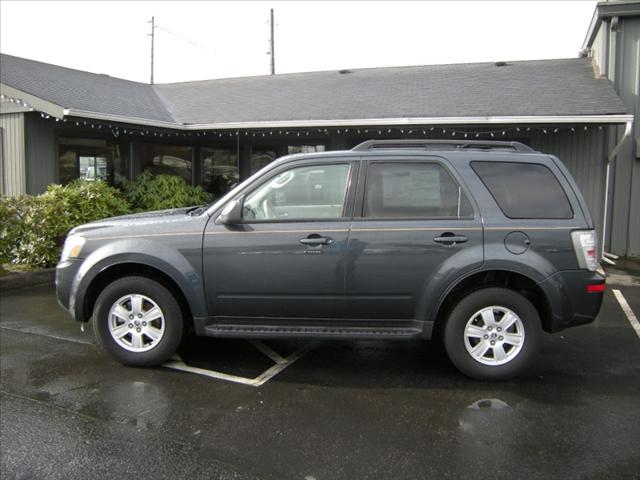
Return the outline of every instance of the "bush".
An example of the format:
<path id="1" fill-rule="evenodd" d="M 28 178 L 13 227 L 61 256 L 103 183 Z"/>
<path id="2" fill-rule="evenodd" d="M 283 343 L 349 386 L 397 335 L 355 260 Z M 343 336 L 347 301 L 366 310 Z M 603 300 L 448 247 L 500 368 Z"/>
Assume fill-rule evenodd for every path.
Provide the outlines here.
<path id="1" fill-rule="evenodd" d="M 14 251 L 16 249 L 25 233 L 25 223 L 24 218 L 32 213 L 36 206 L 37 201 L 36 197 L 27 196 L 15 197 L 6 197 L 2 196 L 0 199 L 0 264 L 12 262 L 15 256 Z"/>
<path id="2" fill-rule="evenodd" d="M 67 185 L 50 185 L 45 193 L 35 196 L 9 197 L 0 197 L 0 264 L 11 263 L 31 268 L 44 268 L 54 266 L 59 259 L 61 247 L 68 232 L 76 226 L 96 220 L 128 213 L 134 211 L 157 210 L 191 206 L 210 202 L 212 197 L 200 187 L 192 187 L 179 177 L 164 175 L 154 176 L 145 171 L 134 181 L 127 184 L 123 193 L 101 181 L 91 181 L 77 180 Z"/>
<path id="3" fill-rule="evenodd" d="M 153 176 L 149 171 L 145 171 L 133 181 L 126 183 L 124 189 L 125 197 L 135 211 L 159 210 L 199 205 L 211 202 L 211 195 L 198 186 L 191 186 L 182 177 L 167 175 L 161 175 Z"/>
<path id="4" fill-rule="evenodd" d="M 37 196 L 27 196 L 14 198 L 4 197 L 0 198 L 0 214 L 2 239 L 0 243 L 0 256 L 2 263 L 9 262 L 26 266 L 44 268 L 54 266 L 58 261 L 62 244 L 69 231 L 78 225 L 107 217 L 130 213 L 130 207 L 117 190 L 100 181 L 90 182 L 78 180 L 65 186 L 57 185 L 50 185 L 45 193 Z"/>

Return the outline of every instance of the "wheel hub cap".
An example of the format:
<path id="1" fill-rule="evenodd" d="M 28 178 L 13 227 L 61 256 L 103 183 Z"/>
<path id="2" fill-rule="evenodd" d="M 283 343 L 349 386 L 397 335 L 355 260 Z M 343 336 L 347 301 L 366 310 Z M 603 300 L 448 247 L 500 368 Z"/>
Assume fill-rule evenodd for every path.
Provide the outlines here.
<path id="1" fill-rule="evenodd" d="M 108 326 L 111 336 L 120 347 L 133 352 L 144 352 L 153 348 L 162 340 L 165 330 L 165 323 L 163 313 L 159 306 L 152 300 L 144 295 L 136 294 L 129 294 L 118 299 L 111 307 L 108 314 Z"/>
<path id="2" fill-rule="evenodd" d="M 491 306 L 479 310 L 471 316 L 466 325 L 464 335 L 464 342 L 468 353 L 477 361 L 485 365 L 500 365 L 508 363 L 518 355 L 522 348 L 525 338 L 524 325 L 518 315 L 508 308 L 499 306 Z"/>

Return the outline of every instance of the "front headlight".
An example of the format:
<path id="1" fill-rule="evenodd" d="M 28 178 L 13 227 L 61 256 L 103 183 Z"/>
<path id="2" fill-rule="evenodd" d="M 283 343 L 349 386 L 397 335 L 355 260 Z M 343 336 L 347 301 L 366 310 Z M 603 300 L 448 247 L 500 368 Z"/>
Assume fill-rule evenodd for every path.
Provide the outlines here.
<path id="1" fill-rule="evenodd" d="M 69 235 L 65 241 L 61 257 L 60 262 L 64 262 L 66 260 L 70 258 L 77 258 L 80 254 L 81 250 L 84 245 L 86 240 L 84 237 L 77 235 Z"/>

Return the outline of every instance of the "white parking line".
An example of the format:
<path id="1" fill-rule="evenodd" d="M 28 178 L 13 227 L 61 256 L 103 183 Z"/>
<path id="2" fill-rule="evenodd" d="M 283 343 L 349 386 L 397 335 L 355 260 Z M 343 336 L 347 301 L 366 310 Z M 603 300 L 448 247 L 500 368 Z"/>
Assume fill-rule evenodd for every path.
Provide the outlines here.
<path id="1" fill-rule="evenodd" d="M 228 374 L 223 372 L 194 367 L 185 364 L 183 360 L 177 355 L 163 365 L 164 367 L 176 370 L 187 372 L 236 383 L 257 387 L 261 386 L 300 358 L 316 344 L 312 342 L 307 344 L 287 357 L 282 357 L 266 345 L 258 341 L 250 341 L 251 344 L 275 362 L 274 365 L 255 378 L 250 378 Z"/>
<path id="2" fill-rule="evenodd" d="M 90 341 L 64 336 L 54 335 L 47 333 L 40 332 L 31 330 L 31 329 L 7 327 L 8 326 L 0 326 L 0 329 L 21 333 L 46 337 L 51 338 L 57 340 L 61 340 L 80 344 L 89 345 L 93 345 L 94 343 Z"/>
<path id="3" fill-rule="evenodd" d="M 632 310 L 626 300 L 621 291 L 617 289 L 612 289 L 613 292 L 617 300 L 628 319 L 632 327 L 640 339 L 640 323 Z"/>
<path id="4" fill-rule="evenodd" d="M 288 360 L 281 356 L 267 345 L 260 341 L 253 340 L 248 342 L 268 357 L 277 364 L 284 363 Z"/>

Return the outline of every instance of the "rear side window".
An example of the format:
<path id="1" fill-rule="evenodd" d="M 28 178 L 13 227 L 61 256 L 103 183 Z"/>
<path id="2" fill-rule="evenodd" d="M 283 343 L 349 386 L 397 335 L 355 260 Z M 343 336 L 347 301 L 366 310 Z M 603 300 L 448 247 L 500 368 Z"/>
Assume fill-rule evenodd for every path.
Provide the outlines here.
<path id="1" fill-rule="evenodd" d="M 488 189 L 498 204 L 505 216 L 516 219 L 566 219 L 573 218 L 573 212 L 568 199 L 562 187 L 555 176 L 546 166 L 539 164 L 508 162 L 483 162 L 478 161 L 470 163 L 473 169 Z"/>
<path id="2" fill-rule="evenodd" d="M 368 168 L 365 197 L 364 216 L 372 218 L 447 218 L 452 219 L 473 218 L 473 210 L 466 196 L 460 187 L 443 167 L 435 163 L 395 163 L 371 163 Z"/>

